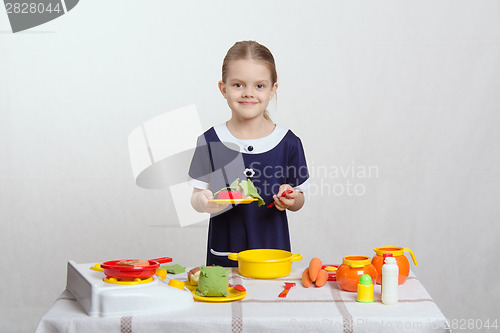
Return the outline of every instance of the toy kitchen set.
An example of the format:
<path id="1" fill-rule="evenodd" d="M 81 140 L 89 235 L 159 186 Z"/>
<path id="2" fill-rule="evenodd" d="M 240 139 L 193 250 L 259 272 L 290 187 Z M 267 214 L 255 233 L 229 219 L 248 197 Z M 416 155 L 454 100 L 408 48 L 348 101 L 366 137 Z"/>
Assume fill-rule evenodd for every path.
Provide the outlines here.
<path id="1" fill-rule="evenodd" d="M 67 272 L 67 288 L 75 297 L 78 302 L 90 317 L 104 317 L 130 314 L 153 313 L 163 312 L 188 307 L 193 303 L 193 296 L 191 292 L 184 288 L 184 284 L 176 285 L 165 280 L 165 275 L 161 274 L 160 264 L 170 262 L 171 258 L 166 257 L 147 261 L 143 266 L 126 265 L 133 260 L 118 260 L 95 264 L 78 264 L 73 261 L 68 261 Z"/>
<path id="2" fill-rule="evenodd" d="M 373 249 L 375 256 L 357 255 L 344 256 L 339 264 L 325 264 L 317 257 L 292 269 L 292 264 L 303 259 L 301 255 L 281 250 L 257 249 L 228 254 L 228 259 L 238 262 L 238 267 L 230 269 L 218 266 L 201 266 L 188 269 L 177 264 L 159 265 L 171 262 L 171 258 L 144 260 L 118 260 L 79 264 L 69 260 L 67 267 L 67 288 L 40 321 L 36 333 L 70 332 L 81 331 L 108 333 L 114 331 L 139 333 L 162 330 L 177 331 L 199 331 L 201 327 L 209 331 L 240 331 L 244 322 L 245 331 L 258 332 L 265 326 L 280 331 L 305 331 L 313 327 L 315 332 L 344 332 L 355 327 L 357 331 L 398 332 L 409 323 L 416 323 L 411 332 L 449 332 L 446 319 L 416 276 L 409 269 L 409 262 L 404 253 L 408 252 L 417 266 L 412 250 L 403 247 L 385 246 Z"/>

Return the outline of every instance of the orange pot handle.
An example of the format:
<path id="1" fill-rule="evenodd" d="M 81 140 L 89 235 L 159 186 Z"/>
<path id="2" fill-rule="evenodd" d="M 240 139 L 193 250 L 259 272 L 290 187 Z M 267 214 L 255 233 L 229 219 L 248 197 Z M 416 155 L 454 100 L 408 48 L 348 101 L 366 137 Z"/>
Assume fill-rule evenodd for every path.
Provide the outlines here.
<path id="1" fill-rule="evenodd" d="M 408 248 L 404 248 L 403 251 L 405 252 L 409 252 L 413 261 L 413 262 L 417 267 L 418 265 L 418 264 L 415 256 L 413 252 Z"/>

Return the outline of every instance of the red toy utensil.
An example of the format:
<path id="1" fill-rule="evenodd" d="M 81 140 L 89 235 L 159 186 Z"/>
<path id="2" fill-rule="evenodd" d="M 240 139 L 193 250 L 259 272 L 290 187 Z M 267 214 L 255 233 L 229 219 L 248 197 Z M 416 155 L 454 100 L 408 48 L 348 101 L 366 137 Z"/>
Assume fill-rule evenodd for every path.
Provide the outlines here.
<path id="1" fill-rule="evenodd" d="M 296 285 L 296 283 L 289 283 L 285 282 L 285 289 L 280 293 L 278 297 L 285 298 L 287 295 L 289 291 L 292 287 Z"/>
<path id="2" fill-rule="evenodd" d="M 281 197 L 285 197 L 287 194 L 292 193 L 293 193 L 293 190 L 287 190 L 283 192 L 281 196 Z M 275 204 L 274 200 L 272 203 L 267 206 L 267 208 L 270 208 L 274 206 Z"/>
<path id="3" fill-rule="evenodd" d="M 247 290 L 244 288 L 245 287 L 240 284 L 235 285 L 229 284 L 229 287 L 231 287 L 236 290 L 241 292 L 245 292 Z"/>

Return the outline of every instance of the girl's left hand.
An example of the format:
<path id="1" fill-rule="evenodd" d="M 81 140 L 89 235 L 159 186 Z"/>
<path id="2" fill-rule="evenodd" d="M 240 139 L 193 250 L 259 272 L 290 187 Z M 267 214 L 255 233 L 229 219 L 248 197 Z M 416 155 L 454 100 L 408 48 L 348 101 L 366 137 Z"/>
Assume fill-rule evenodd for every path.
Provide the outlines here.
<path id="1" fill-rule="evenodd" d="M 278 210 L 283 211 L 294 205 L 295 201 L 295 197 L 296 198 L 298 194 L 295 190 L 294 192 L 293 189 L 290 185 L 286 184 L 284 184 L 280 186 L 279 191 L 277 195 L 273 195 L 274 203 L 275 201 L 275 206 Z M 283 192 L 287 191 L 288 190 L 292 190 L 293 192 L 286 194 L 283 198 L 282 196 Z"/>

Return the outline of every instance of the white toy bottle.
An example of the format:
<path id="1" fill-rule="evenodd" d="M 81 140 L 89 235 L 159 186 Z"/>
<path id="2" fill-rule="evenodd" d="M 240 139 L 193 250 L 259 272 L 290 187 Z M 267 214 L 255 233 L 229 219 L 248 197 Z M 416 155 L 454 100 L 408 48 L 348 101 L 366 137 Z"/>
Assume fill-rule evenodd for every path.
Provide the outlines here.
<path id="1" fill-rule="evenodd" d="M 394 257 L 390 256 L 387 256 L 382 267 L 382 293 L 381 298 L 383 303 L 387 305 L 396 304 L 398 301 L 398 282 L 399 268 Z"/>

